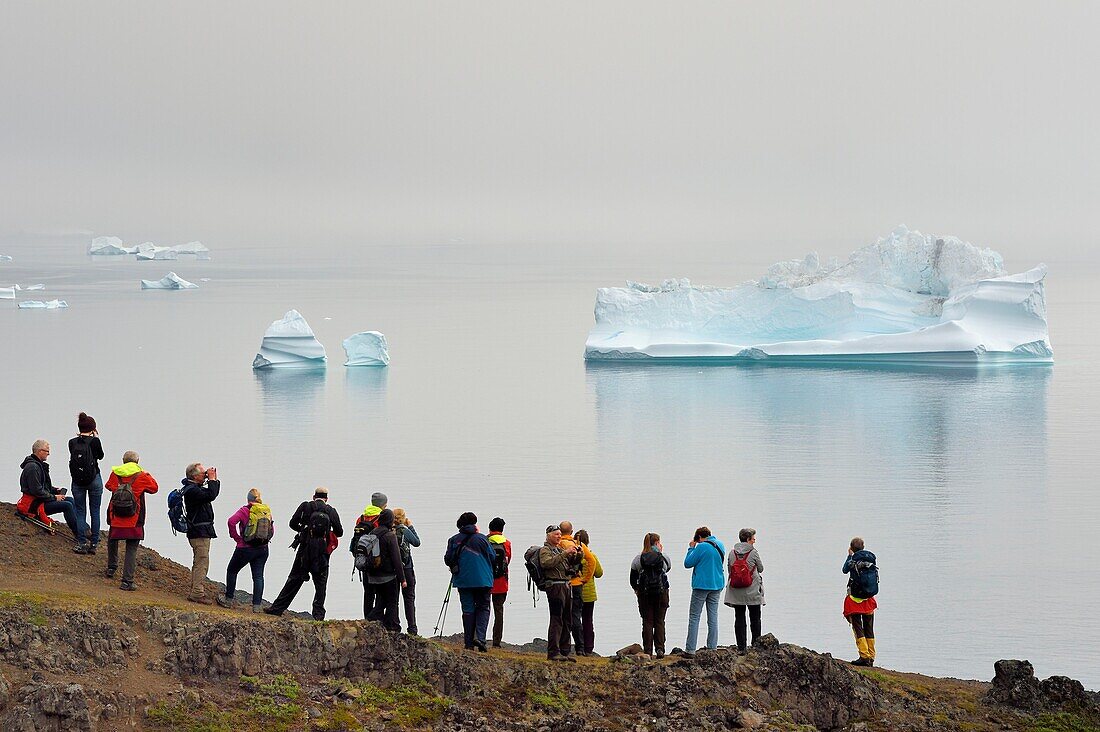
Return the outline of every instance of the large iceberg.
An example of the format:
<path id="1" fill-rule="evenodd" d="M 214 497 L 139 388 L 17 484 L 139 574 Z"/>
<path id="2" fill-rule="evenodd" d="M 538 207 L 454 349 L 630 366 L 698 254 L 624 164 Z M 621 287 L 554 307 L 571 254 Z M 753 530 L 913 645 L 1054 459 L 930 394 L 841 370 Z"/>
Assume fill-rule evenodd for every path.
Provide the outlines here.
<path id="1" fill-rule="evenodd" d="M 173 272 L 169 272 L 165 277 L 160 280 L 154 281 L 141 279 L 141 289 L 179 290 L 184 289 L 198 289 L 198 285 L 192 283 L 181 278 Z"/>
<path id="2" fill-rule="evenodd" d="M 295 310 L 287 312 L 281 320 L 273 322 L 264 335 L 259 352 L 255 357 L 252 369 L 285 368 L 300 368 L 323 367 L 327 359 L 323 345 L 317 341 L 312 330 L 302 315 Z"/>
<path id="3" fill-rule="evenodd" d="M 594 327 L 587 338 L 585 356 L 587 360 L 843 362 L 975 364 L 980 363 L 1050 363 L 1053 354 L 1048 335 L 1044 290 L 1045 264 L 1016 275 L 1006 275 L 1000 254 L 951 237 L 934 237 L 900 226 L 888 236 L 853 253 L 847 261 L 822 263 L 817 255 L 773 265 L 761 279 L 730 288 L 695 286 L 687 280 L 667 280 L 658 286 L 629 282 L 626 288 L 600 288 L 597 292 Z"/>
<path id="4" fill-rule="evenodd" d="M 87 253 L 90 255 L 121 255 L 136 253 L 136 248 L 123 247 L 123 240 L 117 237 L 105 236 L 100 236 L 92 239 L 89 245 Z"/>
<path id="5" fill-rule="evenodd" d="M 367 331 L 354 334 L 345 339 L 342 343 L 347 359 L 344 366 L 388 366 L 390 359 L 386 338 L 382 333 L 375 331 Z"/>
<path id="6" fill-rule="evenodd" d="M 55 300 L 46 301 L 23 301 L 18 303 L 18 308 L 23 309 L 53 309 L 68 308 L 67 302 L 63 300 Z"/>

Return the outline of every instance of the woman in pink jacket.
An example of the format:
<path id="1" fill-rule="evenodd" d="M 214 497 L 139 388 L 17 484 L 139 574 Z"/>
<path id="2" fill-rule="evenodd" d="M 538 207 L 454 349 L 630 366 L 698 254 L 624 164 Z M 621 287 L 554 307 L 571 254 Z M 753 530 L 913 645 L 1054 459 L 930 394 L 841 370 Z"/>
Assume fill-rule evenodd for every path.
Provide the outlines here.
<path id="1" fill-rule="evenodd" d="M 263 503 L 259 489 L 253 488 L 248 491 L 246 504 L 229 517 L 227 522 L 229 534 L 236 542 L 237 546 L 230 560 L 227 570 L 225 595 L 217 598 L 218 605 L 232 609 L 235 605 L 234 597 L 238 573 L 246 565 L 250 567 L 253 579 L 252 612 L 261 613 L 264 584 L 264 569 L 269 555 L 268 544 L 274 534 L 274 526 L 269 508 Z"/>

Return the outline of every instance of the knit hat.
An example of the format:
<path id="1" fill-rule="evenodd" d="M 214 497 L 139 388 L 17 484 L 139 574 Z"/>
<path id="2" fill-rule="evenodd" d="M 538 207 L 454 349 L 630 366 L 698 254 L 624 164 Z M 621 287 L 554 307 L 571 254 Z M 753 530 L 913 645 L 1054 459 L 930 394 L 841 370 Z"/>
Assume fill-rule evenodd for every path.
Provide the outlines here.
<path id="1" fill-rule="evenodd" d="M 389 509 L 385 509 L 379 514 L 378 521 L 379 526 L 392 527 L 394 523 L 394 513 Z"/>
<path id="2" fill-rule="evenodd" d="M 489 531 L 495 531 L 502 532 L 505 525 L 505 521 L 500 517 L 494 517 L 489 524 Z"/>
<path id="3" fill-rule="evenodd" d="M 83 412 L 78 415 L 78 432 L 91 432 L 96 430 L 97 428 L 95 419 Z"/>
<path id="4" fill-rule="evenodd" d="M 328 498 L 329 492 L 326 487 L 317 487 L 314 494 L 314 498 Z"/>
<path id="5" fill-rule="evenodd" d="M 371 501 L 372 505 L 380 508 L 384 508 L 388 504 L 388 499 L 386 495 L 380 492 L 375 492 L 372 496 Z"/>

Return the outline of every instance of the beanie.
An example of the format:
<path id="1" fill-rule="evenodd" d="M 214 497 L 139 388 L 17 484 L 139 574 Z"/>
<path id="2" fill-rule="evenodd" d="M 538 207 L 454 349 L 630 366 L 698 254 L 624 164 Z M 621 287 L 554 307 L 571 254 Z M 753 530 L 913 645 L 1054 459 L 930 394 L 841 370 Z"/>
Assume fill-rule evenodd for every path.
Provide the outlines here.
<path id="1" fill-rule="evenodd" d="M 380 508 L 384 508 L 388 504 L 388 499 L 386 495 L 380 492 L 375 492 L 372 496 L 371 501 L 372 505 Z"/>
<path id="2" fill-rule="evenodd" d="M 489 530 L 492 531 L 502 532 L 505 525 L 505 521 L 500 517 L 495 517 L 489 524 Z"/>
<path id="3" fill-rule="evenodd" d="M 78 415 L 78 422 L 77 424 L 79 432 L 89 432 L 97 430 L 95 419 L 83 412 Z"/>

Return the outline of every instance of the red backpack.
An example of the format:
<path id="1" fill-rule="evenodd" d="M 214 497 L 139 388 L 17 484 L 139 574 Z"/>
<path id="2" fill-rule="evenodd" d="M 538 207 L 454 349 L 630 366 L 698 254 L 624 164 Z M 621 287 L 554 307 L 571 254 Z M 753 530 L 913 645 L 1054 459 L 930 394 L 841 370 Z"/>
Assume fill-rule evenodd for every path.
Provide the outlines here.
<path id="1" fill-rule="evenodd" d="M 729 583 L 731 588 L 747 588 L 752 585 L 753 579 L 754 569 L 750 567 L 747 560 L 752 550 L 744 555 L 740 555 L 734 552 L 735 560 L 730 568 Z"/>

